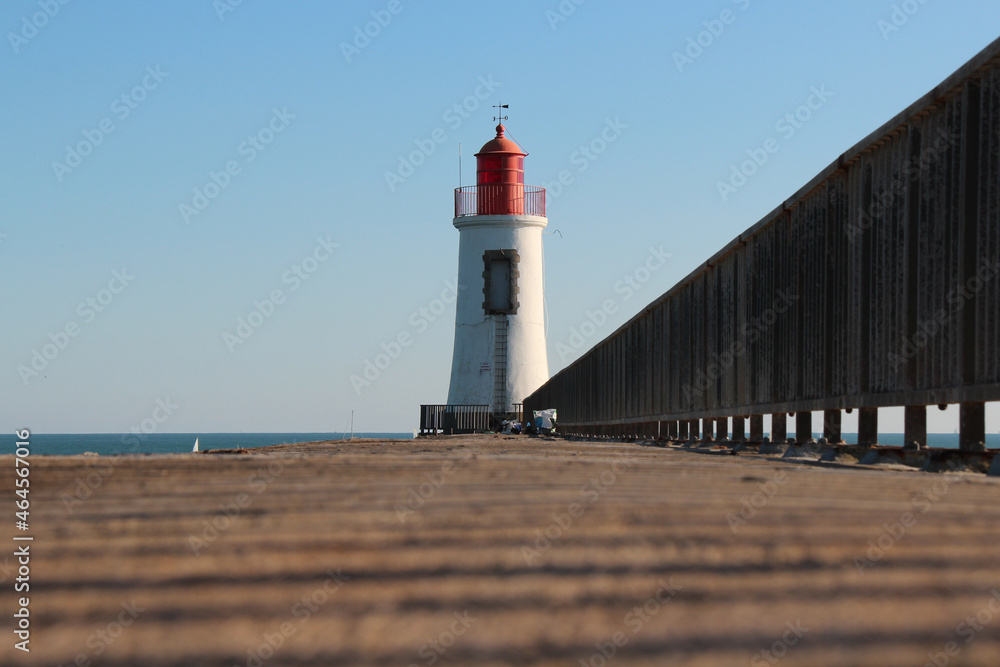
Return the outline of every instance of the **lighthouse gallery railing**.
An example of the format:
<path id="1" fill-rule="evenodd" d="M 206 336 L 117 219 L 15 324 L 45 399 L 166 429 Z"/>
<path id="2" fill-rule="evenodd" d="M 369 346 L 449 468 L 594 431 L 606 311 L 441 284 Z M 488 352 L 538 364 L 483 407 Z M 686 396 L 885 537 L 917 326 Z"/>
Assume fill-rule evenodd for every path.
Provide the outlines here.
<path id="1" fill-rule="evenodd" d="M 455 218 L 479 215 L 524 215 L 546 217 L 546 204 L 545 187 L 500 183 L 461 187 L 455 189 Z"/>

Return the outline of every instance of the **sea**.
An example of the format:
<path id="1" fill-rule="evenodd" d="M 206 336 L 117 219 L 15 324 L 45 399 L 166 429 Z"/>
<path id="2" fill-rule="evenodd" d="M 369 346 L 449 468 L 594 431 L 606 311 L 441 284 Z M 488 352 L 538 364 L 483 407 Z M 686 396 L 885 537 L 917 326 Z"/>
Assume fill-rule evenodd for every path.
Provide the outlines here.
<path id="1" fill-rule="evenodd" d="M 31 455 L 75 455 L 93 453 L 104 456 L 113 455 L 182 453 L 191 452 L 197 437 L 200 451 L 219 449 L 253 448 L 279 444 L 348 439 L 351 434 L 339 433 L 194 433 L 179 434 L 165 433 L 141 434 L 52 434 L 32 433 L 29 438 Z M 948 434 L 928 434 L 929 447 L 958 449 L 959 440 L 958 433 Z M 414 439 L 414 432 L 400 433 L 355 433 L 354 438 L 395 439 Z M 0 454 L 14 454 L 18 438 L 14 434 L 0 435 Z M 886 433 L 879 436 L 880 444 L 888 446 L 903 446 L 903 433 Z M 1000 449 L 1000 434 L 987 434 L 987 448 Z M 847 442 L 857 442 L 857 434 L 845 433 L 844 437 Z"/>
<path id="2" fill-rule="evenodd" d="M 55 434 L 31 433 L 29 439 L 31 455 L 77 455 L 91 452 L 99 455 L 158 454 L 191 452 L 197 437 L 200 451 L 219 449 L 254 448 L 280 444 L 348 439 L 352 435 L 343 433 L 196 433 L 175 434 L 171 433 L 134 434 Z M 400 439 L 414 439 L 413 431 L 405 433 L 354 433 L 353 438 Z M 0 454 L 14 454 L 18 439 L 14 434 L 0 436 Z"/>

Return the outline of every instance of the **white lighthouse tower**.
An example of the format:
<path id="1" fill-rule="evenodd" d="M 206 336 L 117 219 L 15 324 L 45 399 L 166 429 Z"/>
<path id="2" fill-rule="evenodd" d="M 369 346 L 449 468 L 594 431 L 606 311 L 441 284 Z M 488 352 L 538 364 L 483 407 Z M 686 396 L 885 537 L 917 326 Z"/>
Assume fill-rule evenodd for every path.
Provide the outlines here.
<path id="1" fill-rule="evenodd" d="M 501 124 L 496 127 L 497 136 L 485 144 L 477 154 L 477 185 L 456 189 L 454 225 L 460 233 L 457 312 L 452 369 L 448 405 L 490 405 L 494 414 L 511 412 L 513 404 L 519 403 L 549 379 L 544 322 L 542 232 L 547 225 L 544 188 L 524 185 L 524 159 L 527 154 L 513 141 L 505 136 L 505 127 Z"/>

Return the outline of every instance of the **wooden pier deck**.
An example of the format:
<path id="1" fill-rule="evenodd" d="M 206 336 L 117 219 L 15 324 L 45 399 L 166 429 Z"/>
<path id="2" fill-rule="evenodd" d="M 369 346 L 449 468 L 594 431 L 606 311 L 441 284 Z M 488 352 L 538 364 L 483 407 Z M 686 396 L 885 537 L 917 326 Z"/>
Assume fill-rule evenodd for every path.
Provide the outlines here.
<path id="1" fill-rule="evenodd" d="M 1000 649 L 1000 480 L 979 474 L 930 474 L 904 470 L 814 465 L 757 455 L 715 456 L 635 444 L 572 442 L 556 439 L 469 436 L 397 441 L 361 441 L 281 446 L 246 454 L 31 458 L 31 654 L 15 650 L 11 632 L 0 647 L 2 665 L 216 666 L 253 665 L 878 665 L 998 665 Z M 0 610 L 8 620 L 14 611 L 12 548 L 0 554 L 4 590 Z M 0 456 L 3 503 L 13 505 L 13 461 Z"/>

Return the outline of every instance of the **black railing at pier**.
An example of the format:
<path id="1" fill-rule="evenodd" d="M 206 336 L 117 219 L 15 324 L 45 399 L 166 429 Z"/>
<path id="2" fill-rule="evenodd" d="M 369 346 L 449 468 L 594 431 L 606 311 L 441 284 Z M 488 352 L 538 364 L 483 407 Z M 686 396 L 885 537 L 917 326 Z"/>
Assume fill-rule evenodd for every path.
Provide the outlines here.
<path id="1" fill-rule="evenodd" d="M 420 435 L 488 433 L 501 430 L 503 420 L 522 421 L 523 405 L 519 403 L 513 405 L 511 411 L 494 411 L 490 405 L 420 405 Z"/>

